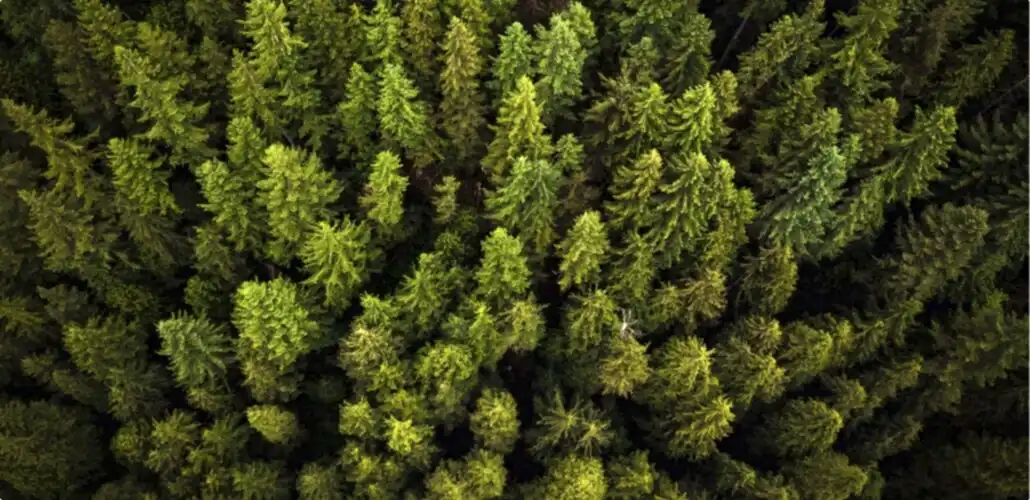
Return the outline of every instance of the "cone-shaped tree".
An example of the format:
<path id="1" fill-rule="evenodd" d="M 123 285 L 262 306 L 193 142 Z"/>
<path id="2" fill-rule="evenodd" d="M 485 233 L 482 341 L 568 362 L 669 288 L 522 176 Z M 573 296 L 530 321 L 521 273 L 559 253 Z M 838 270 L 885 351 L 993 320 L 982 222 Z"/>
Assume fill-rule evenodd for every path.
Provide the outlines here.
<path id="1" fill-rule="evenodd" d="M 402 150 L 419 166 L 425 166 L 434 160 L 436 155 L 433 144 L 427 106 L 424 102 L 418 99 L 418 91 L 406 75 L 402 66 L 398 64 L 387 64 L 382 69 L 379 85 L 379 91 L 376 107 L 381 139 L 386 146 L 392 149 Z"/>
<path id="2" fill-rule="evenodd" d="M 824 451 L 828 451 L 835 441 L 843 423 L 840 415 L 822 401 L 813 399 L 790 399 L 782 409 L 769 416 L 762 436 L 770 452 L 779 456 L 801 457 Z"/>
<path id="3" fill-rule="evenodd" d="M 304 283 L 319 285 L 325 289 L 325 303 L 344 310 L 369 277 L 369 265 L 379 257 L 378 249 L 372 245 L 371 230 L 363 223 L 355 224 L 347 217 L 333 224 L 321 221 L 308 236 L 299 254 L 310 276 Z"/>
<path id="4" fill-rule="evenodd" d="M 292 365 L 303 355 L 322 342 L 322 333 L 318 324 L 313 320 L 303 304 L 296 285 L 282 278 L 262 283 L 251 281 L 243 283 L 236 292 L 234 302 L 233 322 L 240 333 L 237 350 L 245 377 L 245 384 L 259 401 L 265 402 L 290 399 L 294 394 L 293 377 L 289 375 Z"/>
<path id="5" fill-rule="evenodd" d="M 278 261 L 287 262 L 294 256 L 304 237 L 317 221 L 329 218 L 328 206 L 336 201 L 342 190 L 329 171 L 324 170 L 318 157 L 300 149 L 287 147 L 275 143 L 265 150 L 262 160 L 264 164 L 264 178 L 256 184 L 259 190 L 258 203 L 264 207 L 268 217 L 270 234 L 275 238 L 268 251 L 271 257 Z"/>
<path id="6" fill-rule="evenodd" d="M 104 454 L 95 425 L 88 412 L 80 407 L 64 406 L 42 401 L 27 402 L 11 400 L 0 404 L 0 456 L 5 457 L 0 463 L 0 478 L 24 494 L 40 498 L 53 498 L 83 490 L 100 464 L 96 459 Z"/>
<path id="7" fill-rule="evenodd" d="M 253 429 L 269 442 L 286 445 L 295 439 L 299 431 L 296 417 L 294 413 L 279 406 L 273 405 L 256 405 L 248 408 L 246 412 L 248 422 Z"/>
<path id="8" fill-rule="evenodd" d="M 582 96 L 582 78 L 583 68 L 588 54 L 569 21 L 561 15 L 553 15 L 548 27 L 538 29 L 535 51 L 537 58 L 537 70 L 539 77 L 537 84 L 537 98 L 541 107 L 541 113 L 545 123 L 552 124 L 557 117 L 565 115 L 568 111 Z"/>
<path id="9" fill-rule="evenodd" d="M 502 228 L 497 228 L 482 243 L 483 257 L 479 268 L 475 274 L 477 285 L 476 294 L 490 304 L 504 304 L 522 296 L 530 288 L 530 272 L 523 252 L 521 243 Z"/>
<path id="10" fill-rule="evenodd" d="M 515 398 L 506 391 L 498 389 L 487 389 L 479 398 L 476 403 L 476 407 L 470 418 L 470 424 L 477 443 L 481 447 L 505 455 L 512 452 L 519 437 L 519 429 L 520 425 Z"/>
<path id="11" fill-rule="evenodd" d="M 377 127 L 376 109 L 377 103 L 377 91 L 375 79 L 359 63 L 353 63 L 350 68 L 345 90 L 345 97 L 337 106 L 335 111 L 336 123 L 340 126 L 336 129 L 339 145 L 339 156 L 358 162 L 370 161 L 375 147 L 372 137 Z"/>
<path id="12" fill-rule="evenodd" d="M 492 71 L 492 78 L 487 87 L 494 91 L 498 101 L 516 89 L 518 81 L 524 76 L 530 77 L 534 76 L 533 63 L 532 38 L 526 31 L 522 24 L 513 21 L 499 37 L 499 55 L 493 60 Z"/>
<path id="13" fill-rule="evenodd" d="M 562 257 L 562 261 L 559 267 L 561 278 L 559 282 L 561 288 L 566 291 L 574 286 L 580 288 L 599 284 L 601 268 L 607 258 L 607 254 L 610 248 L 606 229 L 601 219 L 601 214 L 592 210 L 582 214 L 577 218 L 576 223 L 559 246 L 558 252 Z"/>
<path id="14" fill-rule="evenodd" d="M 489 144 L 486 156 L 482 160 L 482 166 L 494 184 L 498 184 L 507 174 L 519 157 L 525 157 L 532 163 L 549 157 L 553 149 L 550 136 L 546 134 L 541 118 L 541 113 L 537 100 L 537 94 L 532 81 L 528 76 L 522 75 L 517 81 L 515 88 L 505 95 L 498 113 L 496 125 L 491 127 L 494 133 L 494 140 Z"/>
<path id="15" fill-rule="evenodd" d="M 440 111 L 442 115 L 442 127 L 447 136 L 455 145 L 459 159 L 463 159 L 479 149 L 481 141 L 480 130 L 485 123 L 484 98 L 480 91 L 478 77 L 483 69 L 483 63 L 474 35 L 460 18 L 452 18 L 443 48 L 443 68 L 439 78 L 443 99 L 440 104 Z"/>

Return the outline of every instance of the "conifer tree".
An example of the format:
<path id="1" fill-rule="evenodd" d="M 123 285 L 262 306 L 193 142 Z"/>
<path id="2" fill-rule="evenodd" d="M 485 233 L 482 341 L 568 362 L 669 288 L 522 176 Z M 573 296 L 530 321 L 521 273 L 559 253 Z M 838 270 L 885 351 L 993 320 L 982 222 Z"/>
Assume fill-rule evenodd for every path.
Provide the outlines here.
<path id="1" fill-rule="evenodd" d="M 558 191 L 562 175 L 560 170 L 548 160 L 533 160 L 521 155 L 515 162 L 507 178 L 502 179 L 498 190 L 489 194 L 484 204 L 489 217 L 510 232 L 517 235 L 525 244 L 530 256 L 544 256 L 557 236 L 555 227 L 554 214 L 558 201 Z"/>
<path id="2" fill-rule="evenodd" d="M 119 76 L 122 85 L 135 88 L 135 98 L 131 104 L 142 112 L 141 119 L 151 122 L 151 128 L 142 136 L 148 140 L 162 142 L 172 149 L 170 159 L 173 164 L 185 164 L 207 156 L 210 152 L 206 144 L 210 133 L 198 124 L 207 112 L 208 106 L 204 104 L 200 105 L 177 99 L 188 82 L 187 76 L 180 74 L 160 79 L 159 66 L 147 56 L 134 49 L 118 45 L 114 50 L 114 60 L 118 66 Z"/>
<path id="3" fill-rule="evenodd" d="M 320 222 L 307 237 L 304 245 L 300 250 L 299 255 L 310 275 L 304 283 L 321 285 L 325 292 L 325 303 L 341 309 L 345 309 L 364 283 L 369 279 L 369 265 L 378 258 L 378 250 L 372 245 L 371 232 L 364 223 L 355 224 L 347 217 L 335 223 Z"/>
<path id="4" fill-rule="evenodd" d="M 892 33 L 898 26 L 897 20 L 901 7 L 900 3 L 893 0 L 858 5 L 853 15 L 837 15 L 838 24 L 849 32 L 839 43 L 839 47 L 830 56 L 833 71 L 839 74 L 840 81 L 854 96 L 860 99 L 888 86 L 883 80 L 887 80 L 896 67 L 884 57 L 885 47 Z"/>
<path id="5" fill-rule="evenodd" d="M 86 195 L 87 189 L 95 193 L 95 188 L 89 189 L 90 167 L 93 155 L 90 151 L 87 140 L 68 137 L 75 127 L 70 120 L 58 121 L 51 118 L 46 110 L 37 111 L 8 99 L 3 99 L 0 103 L 6 116 L 12 121 L 15 129 L 28 135 L 32 144 L 44 152 L 47 158 L 47 168 L 43 176 L 55 182 L 54 190 L 70 189 L 79 197 Z"/>
<path id="6" fill-rule="evenodd" d="M 473 34 L 459 18 L 452 18 L 443 48 L 443 68 L 440 74 L 440 84 L 443 97 L 440 107 L 443 118 L 442 126 L 450 140 L 456 144 L 458 159 L 465 159 L 480 146 L 480 130 L 485 122 L 483 105 L 484 99 L 479 89 L 478 77 L 483 68 L 483 63 Z"/>
<path id="7" fill-rule="evenodd" d="M 787 304 L 794 292 L 798 277 L 798 267 L 794 259 L 794 254 L 790 247 L 778 246 L 768 246 L 760 249 L 757 255 L 746 257 L 743 264 L 738 294 L 738 301 L 758 313 L 770 315 L 779 313 Z"/>
<path id="8" fill-rule="evenodd" d="M 393 3 L 388 0 L 377 0 L 371 13 L 366 13 L 360 8 L 355 10 L 362 13 L 364 24 L 364 41 L 361 62 L 370 64 L 381 70 L 385 69 L 386 65 L 400 65 L 403 60 L 402 54 L 403 20 L 396 15 Z"/>
<path id="9" fill-rule="evenodd" d="M 820 247 L 826 230 L 833 225 L 834 215 L 832 208 L 840 198 L 841 188 L 847 179 L 847 170 L 851 160 L 836 145 L 824 148 L 809 160 L 809 169 L 795 178 L 791 188 L 778 197 L 763 205 L 756 222 L 760 235 L 774 245 L 782 246 L 801 256 L 809 256 Z"/>
<path id="10" fill-rule="evenodd" d="M 296 417 L 293 413 L 281 407 L 273 405 L 259 405 L 249 407 L 246 412 L 248 422 L 263 438 L 272 443 L 284 445 L 295 439 L 298 432 Z"/>
<path id="11" fill-rule="evenodd" d="M 408 157 L 419 167 L 425 166 L 435 160 L 438 154 L 429 121 L 426 103 L 417 99 L 418 91 L 407 77 L 402 66 L 395 64 L 387 64 L 382 68 L 376 109 L 379 122 L 379 131 L 384 144 L 391 148 L 403 149 Z"/>
<path id="12" fill-rule="evenodd" d="M 233 363 L 233 346 L 223 325 L 215 323 L 204 317 L 198 317 L 179 313 L 157 324 L 157 330 L 162 342 L 162 348 L 159 353 L 168 357 L 177 383 L 188 391 L 191 400 L 197 400 L 199 396 L 209 392 L 227 395 L 229 389 L 227 376 L 229 368 Z"/>
<path id="13" fill-rule="evenodd" d="M 499 38 L 499 54 L 494 60 L 492 66 L 492 78 L 487 87 L 494 91 L 498 102 L 515 90 L 520 79 L 524 76 L 532 78 L 534 74 L 532 45 L 532 38 L 521 23 L 515 22 L 510 24 Z"/>
<path id="14" fill-rule="evenodd" d="M 824 0 L 812 0 L 801 15 L 789 14 L 782 17 L 760 36 L 754 47 L 739 57 L 739 68 L 735 73 L 740 84 L 740 93 L 743 101 L 753 101 L 761 90 L 774 81 L 790 81 L 812 63 L 818 49 L 816 41 L 823 33 L 825 24 L 820 21 L 824 13 L 825 4 Z"/>
<path id="15" fill-rule="evenodd" d="M 582 97 L 582 72 L 588 54 L 569 21 L 560 15 L 553 15 L 548 28 L 538 30 L 535 50 L 537 59 L 537 72 L 539 76 L 536 87 L 543 121 L 548 124 L 553 124 L 556 118 L 565 114 Z"/>
<path id="16" fill-rule="evenodd" d="M 234 302 L 233 322 L 240 333 L 236 348 L 245 378 L 245 384 L 257 400 L 265 402 L 289 400 L 294 396 L 299 376 L 290 370 L 300 357 L 320 344 L 323 340 L 320 327 L 312 318 L 302 302 L 297 286 L 282 277 L 272 281 L 263 283 L 251 281 L 243 283 L 236 292 Z"/>
<path id="17" fill-rule="evenodd" d="M 207 202 L 200 206 L 214 215 L 213 222 L 220 231 L 224 232 L 237 251 L 257 246 L 259 236 L 264 228 L 253 207 L 254 187 L 245 183 L 248 176 L 235 174 L 224 162 L 217 160 L 208 160 L 199 166 L 196 171 L 197 178 Z"/>
<path id="18" fill-rule="evenodd" d="M 562 262 L 559 267 L 562 276 L 559 283 L 563 290 L 569 290 L 572 286 L 581 287 L 599 283 L 601 268 L 605 261 L 609 248 L 608 236 L 600 215 L 597 211 L 589 211 L 582 214 L 577 218 L 576 223 L 559 246 L 559 252 L 562 256 Z"/>
<path id="19" fill-rule="evenodd" d="M 977 97 L 991 90 L 1013 56 L 1014 34 L 1010 29 L 987 34 L 977 44 L 963 45 L 961 50 L 953 55 L 949 70 L 943 77 L 940 86 L 940 102 L 945 105 L 958 107 L 968 99 Z"/>
<path id="20" fill-rule="evenodd" d="M 833 445 L 842 426 L 842 419 L 838 413 L 821 401 L 809 399 L 790 399 L 782 409 L 768 417 L 768 421 L 764 436 L 768 443 L 772 452 L 784 456 L 802 457 L 827 450 Z"/>
<path id="21" fill-rule="evenodd" d="M 629 333 L 611 337 L 608 348 L 608 352 L 601 361 L 599 376 L 602 387 L 602 394 L 612 394 L 622 397 L 627 397 L 638 387 L 645 383 L 650 375 L 646 353 L 647 345 L 639 342 Z"/>
<path id="22" fill-rule="evenodd" d="M 546 134 L 541 119 L 541 113 L 532 80 L 527 76 L 518 77 L 515 89 L 505 95 L 499 110 L 496 125 L 492 127 L 495 135 L 493 141 L 489 144 L 486 156 L 482 160 L 483 168 L 493 183 L 498 184 L 511 168 L 519 157 L 524 157 L 531 163 L 547 158 L 552 152 L 553 148 L 550 136 Z"/>
<path id="23" fill-rule="evenodd" d="M 478 445 L 486 449 L 505 455 L 513 451 L 518 438 L 520 425 L 517 413 L 516 401 L 507 391 L 495 389 L 487 389 L 479 398 L 476 403 L 476 408 L 470 418 L 471 429 L 476 438 Z"/>
<path id="24" fill-rule="evenodd" d="M 90 413 L 82 408 L 41 401 L 24 402 L 17 399 L 10 399 L 0 406 L 0 454 L 4 459 L 0 464 L 0 477 L 22 493 L 39 497 L 56 497 L 83 490 L 98 471 L 99 464 L 94 458 L 103 455 L 100 438 Z"/>
<path id="25" fill-rule="evenodd" d="M 439 0 L 417 0 L 404 3 L 401 7 L 401 19 L 403 26 L 403 37 L 401 44 L 404 49 L 406 59 L 411 65 L 419 82 L 432 83 L 439 67 L 437 52 L 440 48 L 445 34 L 448 30 L 445 20 L 441 18 L 441 8 Z M 453 27 L 453 18 L 451 22 Z"/>
<path id="26" fill-rule="evenodd" d="M 339 103 L 335 111 L 335 115 L 338 126 L 339 157 L 359 162 L 370 161 L 375 148 L 372 137 L 376 130 L 377 89 L 375 79 L 361 64 L 355 62 L 350 66 L 345 88 L 344 97 Z"/>
<path id="27" fill-rule="evenodd" d="M 327 219 L 329 215 L 328 205 L 334 203 L 340 194 L 341 189 L 328 171 L 324 170 L 317 156 L 300 149 L 274 144 L 266 149 L 263 155 L 263 179 L 257 182 L 258 200 L 267 213 L 270 233 L 275 238 L 268 255 L 276 260 L 285 262 L 292 258 L 311 227 L 320 219 Z"/>
<path id="28" fill-rule="evenodd" d="M 652 493 L 656 479 L 655 467 L 649 462 L 647 451 L 637 450 L 629 454 L 621 456 L 606 464 L 606 472 L 609 479 L 610 489 L 608 494 L 613 498 L 634 498 Z"/>
<path id="29" fill-rule="evenodd" d="M 824 452 L 808 456 L 789 466 L 785 473 L 800 494 L 801 499 L 834 499 L 843 500 L 861 493 L 868 480 L 867 473 L 857 466 L 850 464 L 847 457 L 841 454 L 832 452 Z"/>
<path id="30" fill-rule="evenodd" d="M 288 14 L 296 19 L 295 28 L 296 34 L 308 44 L 305 53 L 314 63 L 308 65 L 321 69 L 317 76 L 319 85 L 325 94 L 336 102 L 348 78 L 349 64 L 357 60 L 359 55 L 360 41 L 358 37 L 337 37 L 333 33 L 349 33 L 358 27 L 361 19 L 329 0 L 302 1 L 298 0 L 287 0 Z"/>
<path id="31" fill-rule="evenodd" d="M 388 234 L 396 231 L 404 216 L 404 194 L 407 188 L 408 181 L 400 172 L 402 167 L 399 156 L 389 151 L 385 151 L 378 154 L 371 168 L 371 172 L 363 193 L 359 200 L 360 205 L 364 208 L 369 218 L 374 221 L 383 233 Z"/>
<path id="32" fill-rule="evenodd" d="M 586 500 L 599 500 L 605 497 L 608 492 L 608 485 L 606 480 L 602 461 L 595 458 L 587 458 L 571 455 L 557 460 L 548 469 L 547 475 L 542 479 L 540 494 L 542 498 Z"/>
<path id="33" fill-rule="evenodd" d="M 708 225 L 710 219 L 716 215 L 722 194 L 731 183 L 733 172 L 728 162 L 721 160 L 713 164 L 701 153 L 693 153 L 682 157 L 672 158 L 669 167 L 670 178 L 659 187 L 659 200 L 655 208 L 656 218 L 654 226 L 647 231 L 645 237 L 658 256 L 659 267 L 668 268 L 680 261 L 684 253 L 695 248 Z"/>

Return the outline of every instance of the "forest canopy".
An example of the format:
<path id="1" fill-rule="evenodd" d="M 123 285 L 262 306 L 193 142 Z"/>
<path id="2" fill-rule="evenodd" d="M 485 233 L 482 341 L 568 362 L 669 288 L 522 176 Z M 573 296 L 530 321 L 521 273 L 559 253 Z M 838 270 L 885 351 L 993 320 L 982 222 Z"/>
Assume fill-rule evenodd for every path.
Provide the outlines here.
<path id="1" fill-rule="evenodd" d="M 830 500 L 1027 498 L 1028 492 L 1028 213 L 1027 3 L 1011 0 L 686 0 L 1 0 L 0 22 L 0 498 L 10 499 L 263 499 Z"/>

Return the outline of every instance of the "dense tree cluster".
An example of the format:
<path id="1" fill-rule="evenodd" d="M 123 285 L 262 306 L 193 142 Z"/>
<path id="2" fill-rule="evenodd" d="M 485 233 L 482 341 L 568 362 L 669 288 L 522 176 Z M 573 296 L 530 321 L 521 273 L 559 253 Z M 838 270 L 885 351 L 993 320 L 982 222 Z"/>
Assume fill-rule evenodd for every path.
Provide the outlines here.
<path id="1" fill-rule="evenodd" d="M 583 499 L 1000 499 L 1026 497 L 1028 493 L 1028 155 L 1026 2 L 967 0 L 727 0 L 2 0 L 0 8 L 0 493 L 4 499 Z"/>

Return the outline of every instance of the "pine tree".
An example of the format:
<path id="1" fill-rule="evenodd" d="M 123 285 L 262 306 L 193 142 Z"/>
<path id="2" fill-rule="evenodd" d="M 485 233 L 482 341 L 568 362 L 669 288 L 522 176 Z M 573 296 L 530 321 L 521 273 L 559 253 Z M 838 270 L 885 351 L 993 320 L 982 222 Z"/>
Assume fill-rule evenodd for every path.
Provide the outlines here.
<path id="1" fill-rule="evenodd" d="M 452 18 L 443 47 L 444 53 L 442 57 L 443 68 L 440 74 L 440 83 L 443 99 L 440 105 L 440 111 L 443 115 L 442 126 L 448 137 L 455 143 L 458 159 L 465 159 L 478 149 L 481 141 L 480 130 L 485 123 L 483 106 L 484 98 L 479 90 L 478 77 L 483 68 L 483 62 L 475 43 L 474 35 L 460 19 Z"/>
<path id="2" fill-rule="evenodd" d="M 848 167 L 852 160 L 835 145 L 820 149 L 818 155 L 810 158 L 808 171 L 794 177 L 791 188 L 763 206 L 756 222 L 760 236 L 774 245 L 785 247 L 800 256 L 810 256 L 820 248 L 827 229 L 833 225 L 835 215 L 832 209 L 840 198 L 841 188 L 847 180 Z"/>
<path id="3" fill-rule="evenodd" d="M 298 475 L 296 489 L 301 500 L 339 500 L 343 498 L 342 491 L 343 487 L 342 474 L 337 464 L 324 464 L 316 462 L 308 462 L 301 469 Z"/>
<path id="4" fill-rule="evenodd" d="M 664 175 L 663 159 L 656 149 L 652 149 L 631 164 L 622 165 L 615 170 L 610 190 L 613 200 L 605 204 L 606 212 L 613 226 L 620 229 L 640 230 L 652 224 L 654 218 L 652 197 L 656 195 Z"/>
<path id="5" fill-rule="evenodd" d="M 963 45 L 961 49 L 951 57 L 948 72 L 943 76 L 940 85 L 940 102 L 945 105 L 958 107 L 969 99 L 977 97 L 991 90 L 997 82 L 1013 55 L 1014 33 L 1010 30 L 1002 30 L 985 35 L 977 44 Z"/>
<path id="6" fill-rule="evenodd" d="M 90 152 L 88 140 L 68 137 L 75 127 L 70 120 L 58 121 L 51 118 L 46 110 L 37 112 L 31 108 L 17 103 L 9 99 L 3 99 L 0 103 L 4 113 L 13 123 L 15 130 L 28 135 L 33 146 L 42 150 L 47 156 L 47 168 L 43 176 L 55 182 L 54 189 L 60 191 L 70 188 L 79 197 L 85 196 L 88 190 L 94 193 L 96 188 L 91 186 L 90 169 L 94 153 Z"/>
<path id="7" fill-rule="evenodd" d="M 520 238 L 524 242 L 530 256 L 537 257 L 546 255 L 557 236 L 555 227 L 554 214 L 558 201 L 557 197 L 561 179 L 561 171 L 547 160 L 531 160 L 523 156 L 516 160 L 508 176 L 502 179 L 498 191 L 489 193 L 484 204 L 489 218 Z"/>
<path id="8" fill-rule="evenodd" d="M 910 131 L 903 133 L 894 146 L 899 153 L 885 164 L 876 168 L 875 172 L 884 178 L 887 200 L 907 203 L 928 193 L 930 183 L 941 178 L 940 169 L 946 165 L 947 155 L 954 145 L 957 126 L 955 119 L 955 109 L 950 107 L 938 107 L 927 113 L 919 109 L 915 110 L 915 120 Z"/>
<path id="9" fill-rule="evenodd" d="M 375 222 L 380 230 L 387 235 L 396 231 L 404 216 L 404 194 L 408 186 L 408 179 L 401 174 L 402 165 L 398 156 L 390 151 L 385 151 L 378 154 L 372 166 L 370 175 L 359 202 L 366 212 L 369 219 Z"/>
<path id="10" fill-rule="evenodd" d="M 546 476 L 542 480 L 540 494 L 542 498 L 547 498 L 575 500 L 599 500 L 605 497 L 608 492 L 608 486 L 604 472 L 603 463 L 600 459 L 592 458 L 584 458 L 573 455 L 556 460 L 548 469 Z"/>
<path id="11" fill-rule="evenodd" d="M 169 358 L 177 383 L 186 389 L 194 389 L 220 385 L 227 389 L 227 376 L 229 367 L 233 362 L 233 348 L 230 338 L 223 325 L 211 321 L 207 318 L 178 313 L 157 324 L 157 330 L 162 342 L 162 348 L 159 353 Z"/>
<path id="12" fill-rule="evenodd" d="M 543 121 L 547 124 L 553 124 L 557 117 L 566 115 L 582 96 L 582 78 L 583 68 L 588 54 L 582 45 L 570 22 L 560 15 L 553 15 L 548 28 L 538 30 L 535 51 L 537 59 L 537 72 L 539 76 L 536 86 Z"/>
<path id="13" fill-rule="evenodd" d="M 833 71 L 837 73 L 842 84 L 854 96 L 860 100 L 888 86 L 885 81 L 896 68 L 885 56 L 885 47 L 894 30 L 898 28 L 897 20 L 901 9 L 900 2 L 893 0 L 884 1 L 858 5 L 854 15 L 836 14 L 838 24 L 848 31 L 848 35 L 839 42 L 839 46 L 830 56 Z"/>
<path id="14" fill-rule="evenodd" d="M 403 20 L 395 15 L 393 3 L 388 0 L 377 0 L 371 13 L 362 13 L 364 20 L 364 41 L 361 62 L 370 64 L 382 71 L 388 65 L 398 65 L 402 64 Z M 360 12 L 364 9 L 359 8 L 355 11 Z"/>
<path id="15" fill-rule="evenodd" d="M 657 221 L 645 236 L 652 248 L 656 250 L 659 267 L 668 268 L 680 261 L 684 253 L 695 249 L 711 218 L 715 216 L 724 191 L 731 183 L 733 172 L 728 162 L 721 160 L 713 164 L 699 152 L 674 158 L 669 163 L 670 178 L 659 187 L 660 193 L 655 209 Z"/>
<path id="16" fill-rule="evenodd" d="M 735 73 L 740 84 L 740 94 L 743 101 L 749 102 L 755 100 L 761 90 L 773 82 L 789 81 L 805 70 L 813 61 L 819 48 L 816 42 L 824 30 L 826 24 L 820 21 L 824 13 L 825 2 L 821 0 L 811 0 L 802 15 L 788 14 L 782 17 L 760 36 L 754 47 L 739 56 L 739 68 Z"/>
<path id="17" fill-rule="evenodd" d="M 781 456 L 789 456 L 802 457 L 829 450 L 835 441 L 842 426 L 842 420 L 839 414 L 820 400 L 806 399 L 789 399 L 783 408 L 768 417 L 767 424 L 763 436 L 771 452 Z"/>
<path id="18" fill-rule="evenodd" d="M 479 398 L 476 403 L 476 408 L 470 417 L 470 425 L 477 442 L 478 446 L 502 454 L 507 455 L 513 451 L 519 436 L 519 424 L 516 402 L 512 395 L 506 391 L 497 389 L 487 389 Z"/>
<path id="19" fill-rule="evenodd" d="M 743 264 L 738 293 L 738 304 L 745 305 L 750 309 L 760 314 L 771 315 L 779 313 L 783 310 L 794 293 L 798 277 L 798 267 L 792 250 L 788 247 L 774 245 L 761 248 L 756 255 L 746 257 Z"/>
<path id="20" fill-rule="evenodd" d="M 4 459 L 0 464 L 0 478 L 24 494 L 40 497 L 57 497 L 74 492 L 82 492 L 97 472 L 100 464 L 96 459 L 104 454 L 97 428 L 89 412 L 80 407 L 60 405 L 43 401 L 24 402 L 16 399 L 3 401 L 0 410 L 0 454 Z"/>
<path id="21" fill-rule="evenodd" d="M 371 230 L 363 223 L 356 224 L 346 217 L 342 220 L 334 223 L 320 222 L 306 238 L 306 242 L 300 250 L 299 255 L 310 276 L 304 283 L 320 285 L 324 288 L 326 305 L 334 306 L 341 310 L 345 309 L 364 283 L 369 279 L 369 265 L 378 259 L 379 252 L 372 244 Z"/>
<path id="22" fill-rule="evenodd" d="M 828 499 L 845 500 L 861 493 L 868 480 L 867 473 L 857 466 L 850 464 L 847 457 L 841 454 L 832 452 L 825 452 L 808 456 L 787 467 L 785 474 L 792 482 L 800 494 L 801 499 Z"/>
<path id="23" fill-rule="evenodd" d="M 601 361 L 599 375 L 602 388 L 602 394 L 611 394 L 626 398 L 637 388 L 645 383 L 650 375 L 646 350 L 648 346 L 637 341 L 632 335 L 627 333 L 612 337 L 607 348 L 608 352 Z"/>
<path id="24" fill-rule="evenodd" d="M 650 494 L 654 488 L 657 474 L 649 460 L 647 451 L 637 450 L 629 454 L 621 456 L 606 464 L 606 470 L 610 485 L 609 496 L 620 499 L 635 498 Z"/>
<path id="25" fill-rule="evenodd" d="M 940 207 L 930 207 L 923 213 L 918 222 L 910 223 L 906 231 L 896 239 L 901 254 L 883 263 L 885 280 L 883 287 L 884 296 L 896 301 L 909 298 L 922 301 L 931 296 L 949 281 L 959 276 L 963 268 L 968 265 L 978 246 L 983 245 L 983 237 L 988 230 L 986 212 L 972 207 L 959 207 L 948 204 Z"/>
<path id="26" fill-rule="evenodd" d="M 341 37 L 332 35 L 336 33 L 353 33 L 361 19 L 329 0 L 304 1 L 300 0 L 287 0 L 288 12 L 290 16 L 296 19 L 295 28 L 296 34 L 307 43 L 306 56 L 314 62 L 307 66 L 319 68 L 318 82 L 323 92 L 335 102 L 348 79 L 349 63 L 356 62 L 359 55 L 360 45 L 358 37 Z"/>
<path id="27" fill-rule="evenodd" d="M 428 111 L 425 103 L 417 99 L 418 91 L 407 77 L 401 65 L 391 63 L 383 66 L 381 73 L 378 98 L 376 102 L 376 109 L 379 121 L 379 131 L 384 142 L 389 148 L 403 148 L 408 157 L 414 161 L 416 166 L 426 166 L 437 158 L 428 117 Z"/>
<path id="28" fill-rule="evenodd" d="M 329 205 L 335 202 L 340 194 L 341 189 L 328 171 L 324 170 L 317 156 L 296 148 L 286 147 L 280 144 L 273 144 L 266 149 L 262 158 L 264 178 L 257 182 L 258 200 L 267 213 L 270 233 L 275 238 L 268 252 L 274 260 L 286 262 L 293 257 L 306 234 L 317 221 L 329 218 Z"/>
<path id="29" fill-rule="evenodd" d="M 117 65 L 122 85 L 135 88 L 135 99 L 130 104 L 141 111 L 141 120 L 152 122 L 150 127 L 143 137 L 151 141 L 160 141 L 172 149 L 170 160 L 175 165 L 191 163 L 210 155 L 210 150 L 206 144 L 210 133 L 197 123 L 207 114 L 208 104 L 199 105 L 177 98 L 187 85 L 189 79 L 183 74 L 160 78 L 160 67 L 149 57 L 132 48 L 116 46 L 114 50 L 114 60 Z"/>
<path id="30" fill-rule="evenodd" d="M 249 407 L 246 412 L 248 422 L 263 438 L 272 443 L 286 445 L 296 438 L 299 431 L 295 414 L 281 407 L 273 405 L 258 405 Z"/>
<path id="31" fill-rule="evenodd" d="M 411 65 L 419 82 L 433 83 L 439 67 L 438 62 L 437 51 L 447 29 L 441 16 L 440 0 L 416 0 L 411 2 L 405 2 L 401 7 L 401 20 L 403 24 L 403 38 L 401 44 L 405 51 L 406 59 Z M 454 22 L 453 17 L 451 21 L 452 27 Z"/>
<path id="32" fill-rule="evenodd" d="M 566 291 L 573 286 L 582 287 L 599 284 L 601 268 L 605 261 L 609 248 L 608 236 L 600 214 L 596 211 L 588 211 L 578 217 L 574 226 L 559 246 L 559 252 L 562 256 L 562 261 L 559 267 L 562 276 L 559 282 L 562 289 Z"/>
<path id="33" fill-rule="evenodd" d="M 218 160 L 208 160 L 199 166 L 196 171 L 197 178 L 207 203 L 201 204 L 202 208 L 214 214 L 213 222 L 220 231 L 224 232 L 237 251 L 257 247 L 261 232 L 265 229 L 252 204 L 256 193 L 252 185 L 247 185 L 245 181 L 249 176 L 235 174 L 226 163 Z"/>
<path id="34" fill-rule="evenodd" d="M 489 144 L 486 156 L 482 159 L 482 166 L 493 183 L 497 185 L 508 172 L 519 157 L 525 157 L 531 163 L 548 158 L 553 150 L 550 136 L 545 133 L 533 83 L 528 76 L 522 75 L 518 80 L 514 90 L 505 95 L 498 114 L 496 126 L 491 127 L 495 135 L 493 141 Z"/>
<path id="35" fill-rule="evenodd" d="M 297 380 L 291 369 L 301 356 L 318 346 L 323 341 L 321 328 L 312 318 L 302 302 L 297 286 L 281 277 L 273 281 L 262 283 L 251 281 L 243 283 L 236 292 L 234 299 L 233 323 L 240 333 L 236 348 L 245 378 L 244 382 L 257 400 L 265 402 L 288 400 L 295 394 Z"/>
<path id="36" fill-rule="evenodd" d="M 777 365 L 775 357 L 758 352 L 741 339 L 732 338 L 715 351 L 714 373 L 737 408 L 746 408 L 756 399 L 763 402 L 770 402 L 780 396 L 785 388 L 785 370 Z"/>
<path id="37" fill-rule="evenodd" d="M 510 24 L 499 38 L 499 54 L 494 60 L 492 66 L 492 80 L 487 84 L 490 89 L 494 91 L 498 102 L 515 90 L 520 79 L 524 76 L 532 78 L 534 74 L 532 45 L 532 38 L 521 23 L 515 22 Z"/>
<path id="38" fill-rule="evenodd" d="M 376 130 L 377 89 L 374 77 L 365 70 L 362 65 L 355 62 L 350 67 L 343 99 L 338 104 L 335 114 L 338 126 L 339 157 L 350 159 L 359 163 L 370 161 L 375 148 L 372 137 Z"/>

